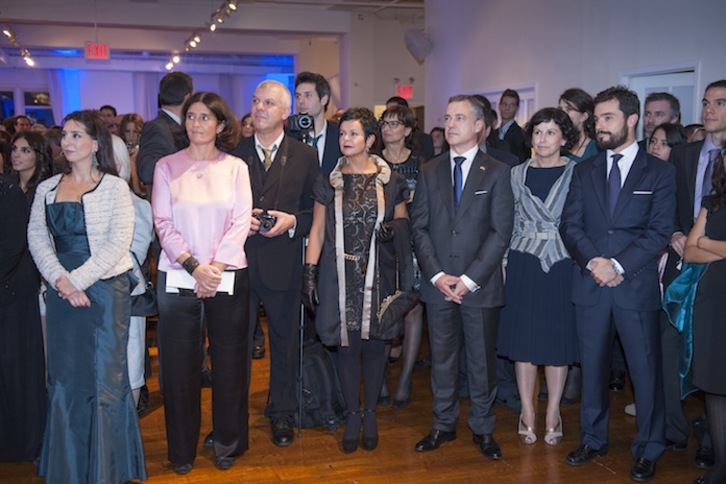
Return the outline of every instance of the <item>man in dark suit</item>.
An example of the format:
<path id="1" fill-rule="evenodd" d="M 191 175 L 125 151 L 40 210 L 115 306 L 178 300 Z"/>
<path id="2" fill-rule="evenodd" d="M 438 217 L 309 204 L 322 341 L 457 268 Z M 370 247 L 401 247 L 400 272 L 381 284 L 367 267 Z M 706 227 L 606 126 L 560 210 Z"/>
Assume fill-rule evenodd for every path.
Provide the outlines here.
<path id="1" fill-rule="evenodd" d="M 502 260 L 508 246 L 513 226 L 513 198 L 510 182 L 510 168 L 478 150 L 478 139 L 484 128 L 484 108 L 470 96 L 461 95 L 450 98 L 445 115 L 445 132 L 451 151 L 441 155 L 420 168 L 411 214 L 414 245 L 423 276 L 421 295 L 426 304 L 432 357 L 432 386 L 434 397 L 434 418 L 431 433 L 415 445 L 416 451 L 433 451 L 445 442 L 455 439 L 458 416 L 458 380 L 459 354 L 463 347 L 466 352 L 469 393 L 471 405 L 467 421 L 474 435 L 474 442 L 485 457 L 494 460 L 501 459 L 501 450 L 493 436 L 495 417 L 492 408 L 496 395 L 497 384 L 495 342 L 500 309 L 504 304 Z"/>
<path id="2" fill-rule="evenodd" d="M 667 92 L 653 92 L 648 95 L 644 103 L 643 114 L 643 138 L 639 143 L 640 149 L 647 151 L 651 136 L 658 125 L 665 123 L 671 123 L 676 124 L 680 123 L 681 114 L 680 109 L 680 102 L 675 96 Z"/>
<path id="3" fill-rule="evenodd" d="M 160 108 L 157 118 L 145 123 L 140 135 L 139 150 L 136 160 L 139 179 L 148 186 L 148 193 L 151 194 L 155 166 L 159 159 L 186 147 L 189 142 L 181 118 L 181 111 L 185 102 L 194 92 L 192 79 L 188 74 L 181 72 L 172 72 L 164 76 L 160 81 L 158 97 Z"/>
<path id="4" fill-rule="evenodd" d="M 714 160 L 726 138 L 726 114 L 719 114 L 719 103 L 726 99 L 726 80 L 719 80 L 708 85 L 704 93 L 702 114 L 706 136 L 705 140 L 690 144 L 674 146 L 669 159 L 676 169 L 676 213 L 674 230 L 670 240 L 667 263 L 663 276 L 664 289 L 677 277 L 687 237 L 701 208 L 701 201 L 713 172 L 712 157 Z M 681 349 L 681 336 L 669 322 L 664 312 L 661 317 L 661 331 L 663 354 L 663 372 L 666 413 L 666 438 L 670 446 L 677 448 L 685 448 L 690 432 L 690 426 L 683 412 L 680 395 L 679 360 L 678 356 Z M 714 460 L 714 455 L 704 416 L 695 422 L 705 432 L 697 434 L 698 449 L 695 459 L 696 466 L 703 468 L 712 467 Z"/>
<path id="5" fill-rule="evenodd" d="M 619 85 L 596 95 L 594 115 L 598 145 L 605 151 L 579 164 L 575 169 L 562 216 L 560 230 L 564 243 L 579 267 L 574 273 L 573 296 L 576 312 L 582 369 L 581 437 L 579 446 L 566 457 L 569 465 L 578 466 L 608 452 L 609 397 L 608 384 L 613 339 L 617 331 L 622 342 L 635 393 L 638 433 L 631 447 L 634 462 L 630 476 L 637 481 L 651 480 L 655 474 L 655 464 L 665 448 L 659 317 L 661 303 L 657 265 L 657 255 L 666 245 L 671 235 L 675 210 L 675 171 L 671 165 L 640 150 L 635 135 L 639 112 L 639 101 L 636 94 Z"/>
<path id="6" fill-rule="evenodd" d="M 267 317 L 270 345 L 270 378 L 269 403 L 265 413 L 271 419 L 273 444 L 282 447 L 290 445 L 294 440 L 293 417 L 297 408 L 296 390 L 298 366 L 300 306 L 303 260 L 303 240 L 309 232 L 312 222 L 312 186 L 320 172 L 315 149 L 284 134 L 284 124 L 291 111 L 291 94 L 284 85 L 276 81 L 267 80 L 261 83 L 254 92 L 251 111 L 256 135 L 242 140 L 231 153 L 241 158 L 248 164 L 253 195 L 253 215 L 250 233 L 245 246 L 251 282 L 250 320 L 254 320 L 261 300 Z M 258 218 L 264 213 L 276 218 L 273 226 L 267 230 Z M 247 358 L 251 358 L 251 342 Z M 250 324 L 250 332 L 254 332 L 254 326 Z"/>
<path id="7" fill-rule="evenodd" d="M 310 132 L 304 134 L 309 144 L 317 149 L 319 162 L 323 173 L 328 174 L 332 171 L 341 155 L 339 144 L 339 129 L 337 123 L 328 121 L 325 116 L 330 101 L 331 91 L 329 83 L 322 75 L 310 72 L 301 72 L 295 78 L 295 101 L 298 114 L 309 114 L 314 119 L 314 125 Z M 295 137 L 304 133 L 289 133 Z"/>
<path id="8" fill-rule="evenodd" d="M 515 119 L 520 103 L 520 97 L 516 90 L 506 89 L 501 96 L 499 104 L 499 108 L 501 120 L 500 125 L 497 129 L 493 130 L 490 136 L 492 139 L 490 145 L 494 145 L 497 140 L 502 140 L 508 143 L 511 153 L 517 156 L 520 163 L 530 158 L 531 151 L 525 141 L 523 131 Z"/>

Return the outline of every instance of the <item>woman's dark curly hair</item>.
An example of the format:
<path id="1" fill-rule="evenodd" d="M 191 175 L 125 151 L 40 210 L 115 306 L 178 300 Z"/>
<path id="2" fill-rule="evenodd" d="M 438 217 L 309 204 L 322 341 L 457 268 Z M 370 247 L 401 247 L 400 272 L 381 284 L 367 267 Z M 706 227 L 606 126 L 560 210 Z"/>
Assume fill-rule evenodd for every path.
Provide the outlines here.
<path id="1" fill-rule="evenodd" d="M 565 144 L 560 151 L 563 153 L 568 152 L 577 142 L 579 138 L 579 134 L 573 124 L 568 115 L 563 111 L 558 108 L 548 107 L 540 110 L 536 112 L 525 126 L 525 140 L 528 146 L 532 147 L 532 137 L 535 126 L 546 122 L 553 121 L 561 130 Z"/>
<path id="2" fill-rule="evenodd" d="M 184 122 L 188 111 L 191 105 L 195 103 L 202 103 L 214 114 L 219 124 L 224 123 L 224 128 L 216 137 L 215 146 L 222 151 L 228 151 L 234 148 L 238 144 L 241 127 L 239 122 L 234 114 L 222 97 L 215 93 L 211 92 L 197 92 L 187 100 L 182 109 L 182 121 Z"/>
<path id="3" fill-rule="evenodd" d="M 374 136 L 376 141 L 380 139 L 379 124 L 375 117 L 374 113 L 370 109 L 363 107 L 353 107 L 355 108 L 350 108 L 344 112 L 339 121 L 339 125 L 346 121 L 353 121 L 357 120 L 361 123 L 366 139 L 367 140 L 370 135 Z"/>

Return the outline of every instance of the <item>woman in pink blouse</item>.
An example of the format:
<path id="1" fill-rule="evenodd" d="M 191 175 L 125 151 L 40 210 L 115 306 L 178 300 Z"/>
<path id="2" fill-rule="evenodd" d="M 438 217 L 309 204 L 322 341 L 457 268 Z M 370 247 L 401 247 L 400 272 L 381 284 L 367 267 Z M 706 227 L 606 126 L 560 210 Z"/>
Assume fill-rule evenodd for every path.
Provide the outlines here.
<path id="1" fill-rule="evenodd" d="M 249 283 L 244 247 L 250 224 L 252 198 L 247 164 L 225 152 L 236 145 L 239 133 L 239 123 L 223 99 L 215 93 L 201 92 L 193 95 L 183 106 L 182 117 L 190 142 L 187 148 L 161 159 L 155 168 L 152 199 L 154 222 L 162 249 L 158 265 L 159 341 L 169 459 L 178 475 L 186 474 L 192 470 L 200 431 L 201 365 L 204 333 L 202 327 L 206 319 L 214 372 L 212 406 L 215 464 L 218 469 L 226 470 L 233 466 L 235 458 L 248 449 L 248 370 L 247 366 Z"/>

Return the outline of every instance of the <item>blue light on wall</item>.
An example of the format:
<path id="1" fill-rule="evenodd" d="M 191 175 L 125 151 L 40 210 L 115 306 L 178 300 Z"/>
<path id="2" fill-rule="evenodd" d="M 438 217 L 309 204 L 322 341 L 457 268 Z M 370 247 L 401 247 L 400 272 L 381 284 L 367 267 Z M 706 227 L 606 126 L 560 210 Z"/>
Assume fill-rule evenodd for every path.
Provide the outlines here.
<path id="1" fill-rule="evenodd" d="M 80 82 L 80 77 L 81 71 L 77 69 L 61 69 L 58 71 L 61 78 L 61 85 L 63 100 L 63 113 L 67 114 L 81 109 Z"/>

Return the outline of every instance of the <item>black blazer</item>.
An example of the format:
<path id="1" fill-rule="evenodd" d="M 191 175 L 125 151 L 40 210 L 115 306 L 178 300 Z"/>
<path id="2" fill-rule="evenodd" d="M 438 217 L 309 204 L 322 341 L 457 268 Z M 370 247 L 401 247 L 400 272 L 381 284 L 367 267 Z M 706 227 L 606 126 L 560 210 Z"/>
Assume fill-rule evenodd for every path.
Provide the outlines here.
<path id="1" fill-rule="evenodd" d="M 442 271 L 455 276 L 465 274 L 481 288 L 465 296 L 462 303 L 467 306 L 489 308 L 501 306 L 505 304 L 501 263 L 508 246 L 513 228 L 514 204 L 510 181 L 510 167 L 479 151 L 474 159 L 465 184 L 459 209 L 455 211 L 453 204 L 452 171 L 448 151 L 420 167 L 411 213 L 414 247 L 422 272 L 421 294 L 424 302 L 444 304 L 443 294 L 429 282 L 433 276 Z"/>
<path id="2" fill-rule="evenodd" d="M 614 213 L 610 215 L 607 197 L 607 152 L 603 152 L 575 166 L 570 188 L 561 217 L 560 231 L 564 244 L 580 268 L 575 270 L 573 289 L 573 303 L 589 306 L 596 305 L 603 290 L 599 287 L 586 269 L 588 262 L 595 257 L 615 258 L 625 270 L 625 281 L 613 289 L 614 304 L 625 309 L 640 311 L 657 310 L 661 307 L 657 267 L 657 255 L 667 245 L 672 233 L 675 208 L 675 171 L 669 163 L 639 150 L 620 193 Z"/>
<path id="3" fill-rule="evenodd" d="M 138 174 L 141 181 L 148 185 L 152 184 L 155 167 L 158 160 L 165 156 L 172 154 L 188 146 L 189 142 L 184 126 L 178 124 L 165 112 L 160 110 L 157 118 L 145 123 L 140 134 L 139 150 L 136 161 Z"/>
<path id="4" fill-rule="evenodd" d="M 31 258 L 27 243 L 27 232 L 29 207 L 25 195 L 16 183 L 5 177 L 0 176 L 0 208 L 3 214 L 3 228 L 0 232 L 0 308 L 18 302 L 18 297 L 37 294 L 40 287 L 40 276 Z"/>
<path id="5" fill-rule="evenodd" d="M 339 139 L 339 125 L 328 120 L 325 141 L 325 145 L 323 153 L 323 158 L 321 168 L 322 172 L 327 175 L 334 169 L 341 155 Z"/>
<path id="6" fill-rule="evenodd" d="M 674 146 L 670 156 L 670 162 L 675 166 L 676 174 L 676 206 L 673 232 L 681 232 L 687 236 L 694 223 L 694 211 L 696 179 L 699 159 L 704 142 L 699 142 Z M 680 257 L 669 245 L 669 254 L 663 277 L 663 283 L 667 287 L 680 272 L 677 268 Z"/>
<path id="7" fill-rule="evenodd" d="M 495 159 L 504 163 L 510 167 L 514 167 L 520 163 L 520 161 L 518 157 L 511 153 L 494 147 L 487 146 L 487 153 Z"/>
<path id="8" fill-rule="evenodd" d="M 274 290 L 287 290 L 300 286 L 302 275 L 302 239 L 307 236 L 311 227 L 313 202 L 312 195 L 313 184 L 320 171 L 318 164 L 317 150 L 289 136 L 285 135 L 268 173 L 265 170 L 255 148 L 255 136 L 244 139 L 229 153 L 244 160 L 248 164 L 253 197 L 253 207 L 270 210 L 277 210 L 296 215 L 297 222 L 295 235 L 292 239 L 286 234 L 271 239 L 258 234 L 248 238 L 245 247 L 249 265 L 254 274 L 258 272 L 265 286 Z"/>
<path id="9" fill-rule="evenodd" d="M 530 158 L 531 151 L 525 142 L 523 130 L 515 121 L 509 128 L 503 139 L 509 144 L 511 153 L 515 155 L 519 160 L 520 163 L 525 161 Z M 491 132 L 490 137 L 494 140 L 499 140 L 499 127 Z"/>

